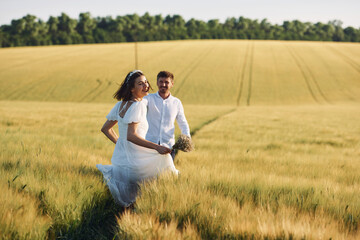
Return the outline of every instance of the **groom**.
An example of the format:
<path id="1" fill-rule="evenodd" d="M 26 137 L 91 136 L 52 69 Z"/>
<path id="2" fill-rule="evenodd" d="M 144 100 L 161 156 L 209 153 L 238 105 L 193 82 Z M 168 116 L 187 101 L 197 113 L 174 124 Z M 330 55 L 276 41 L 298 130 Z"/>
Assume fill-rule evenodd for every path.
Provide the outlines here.
<path id="1" fill-rule="evenodd" d="M 146 139 L 150 141 L 167 147 L 171 149 L 175 142 L 175 137 L 174 132 L 175 128 L 174 123 L 176 120 L 181 131 L 181 133 L 190 137 L 190 131 L 189 126 L 185 117 L 184 110 L 181 101 L 177 98 L 171 95 L 170 90 L 174 84 L 174 75 L 167 71 L 160 71 L 157 76 L 158 93 L 149 94 L 143 98 L 147 100 L 148 113 L 147 111 L 147 119 L 150 126 L 146 135 Z M 174 149 L 171 153 L 172 158 L 174 159 L 175 155 Z"/>

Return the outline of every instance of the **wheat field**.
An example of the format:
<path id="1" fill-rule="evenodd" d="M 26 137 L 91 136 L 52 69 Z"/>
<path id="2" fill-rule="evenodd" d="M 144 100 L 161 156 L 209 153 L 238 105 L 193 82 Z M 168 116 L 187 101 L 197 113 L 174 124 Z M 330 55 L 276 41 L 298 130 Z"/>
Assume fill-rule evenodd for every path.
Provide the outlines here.
<path id="1" fill-rule="evenodd" d="M 360 101 L 360 84 L 359 80 L 360 66 L 360 45 L 354 43 L 306 42 L 262 41 L 220 40 L 206 40 L 202 41 L 179 41 L 138 43 L 138 68 L 142 69 L 154 86 L 156 82 L 156 75 L 162 68 L 175 73 L 175 85 L 172 92 L 186 104 L 251 106 L 256 105 L 276 105 L 321 104 L 326 105 L 338 103 Z M 7 91 L 0 91 L 0 100 L 11 100 L 90 102 L 111 102 L 113 93 L 128 72 L 134 68 L 134 44 L 127 43 L 123 44 L 108 44 L 19 48 L 1 49 L 0 56 L 2 63 L 0 67 L 0 88 Z"/>
<path id="2" fill-rule="evenodd" d="M 360 45 L 346 43 L 220 40 L 138 43 L 139 65 L 155 88 L 156 72 L 165 69 L 175 73 L 175 85 L 172 92 L 182 100 L 196 147 L 194 152 L 177 154 L 175 164 L 181 173 L 179 178 L 164 175 L 151 182 L 144 183 L 134 209 L 125 211 L 114 203 L 95 165 L 99 163 L 109 164 L 114 145 L 99 132 L 105 116 L 115 103 L 112 95 L 127 72 L 134 68 L 134 43 L 67 46 L 32 47 L 0 49 L 0 134 L 0 186 L 2 194 L 0 201 L 0 239 L 266 239 L 359 239 L 360 223 L 360 124 Z"/>

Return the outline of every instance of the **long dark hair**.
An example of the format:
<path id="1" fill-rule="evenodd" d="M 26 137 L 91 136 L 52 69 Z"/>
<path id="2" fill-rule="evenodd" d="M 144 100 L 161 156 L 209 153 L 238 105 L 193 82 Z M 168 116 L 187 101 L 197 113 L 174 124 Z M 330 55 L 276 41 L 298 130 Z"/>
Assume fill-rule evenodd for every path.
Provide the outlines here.
<path id="1" fill-rule="evenodd" d="M 127 101 L 131 100 L 132 96 L 132 94 L 131 90 L 134 88 L 135 84 L 135 79 L 136 79 L 141 76 L 144 75 L 141 70 L 135 70 L 133 71 L 128 73 L 124 80 L 120 86 L 120 87 L 115 93 L 113 97 L 120 101 L 120 100 Z"/>

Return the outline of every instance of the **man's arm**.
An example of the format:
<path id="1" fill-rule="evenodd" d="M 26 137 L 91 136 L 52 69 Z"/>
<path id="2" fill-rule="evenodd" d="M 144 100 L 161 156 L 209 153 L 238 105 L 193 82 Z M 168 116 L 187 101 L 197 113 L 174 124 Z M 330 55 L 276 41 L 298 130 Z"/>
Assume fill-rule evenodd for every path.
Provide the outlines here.
<path id="1" fill-rule="evenodd" d="M 184 113 L 184 109 L 181 102 L 179 100 L 178 109 L 178 113 L 176 117 L 176 120 L 181 131 L 181 133 L 190 137 L 190 130 L 189 125 L 187 121 Z"/>

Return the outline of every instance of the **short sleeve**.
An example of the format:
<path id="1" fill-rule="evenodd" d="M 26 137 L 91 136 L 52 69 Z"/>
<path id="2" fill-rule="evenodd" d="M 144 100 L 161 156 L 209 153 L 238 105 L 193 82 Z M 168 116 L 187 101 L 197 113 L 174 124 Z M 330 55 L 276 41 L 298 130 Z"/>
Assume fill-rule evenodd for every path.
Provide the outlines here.
<path id="1" fill-rule="evenodd" d="M 130 124 L 131 123 L 137 123 L 141 121 L 142 121 L 142 119 L 146 118 L 146 106 L 145 102 L 141 101 L 137 102 L 134 102 L 130 107 L 126 113 L 123 119 L 124 123 Z"/>
<path id="2" fill-rule="evenodd" d="M 147 107 L 148 107 L 149 99 L 148 95 L 149 96 L 148 94 L 147 96 L 145 96 L 142 100 L 143 104 Z"/>
<path id="3" fill-rule="evenodd" d="M 106 117 L 108 120 L 113 121 L 118 121 L 119 114 L 119 110 L 121 103 L 121 101 L 117 102 L 113 108 L 111 110 Z"/>

